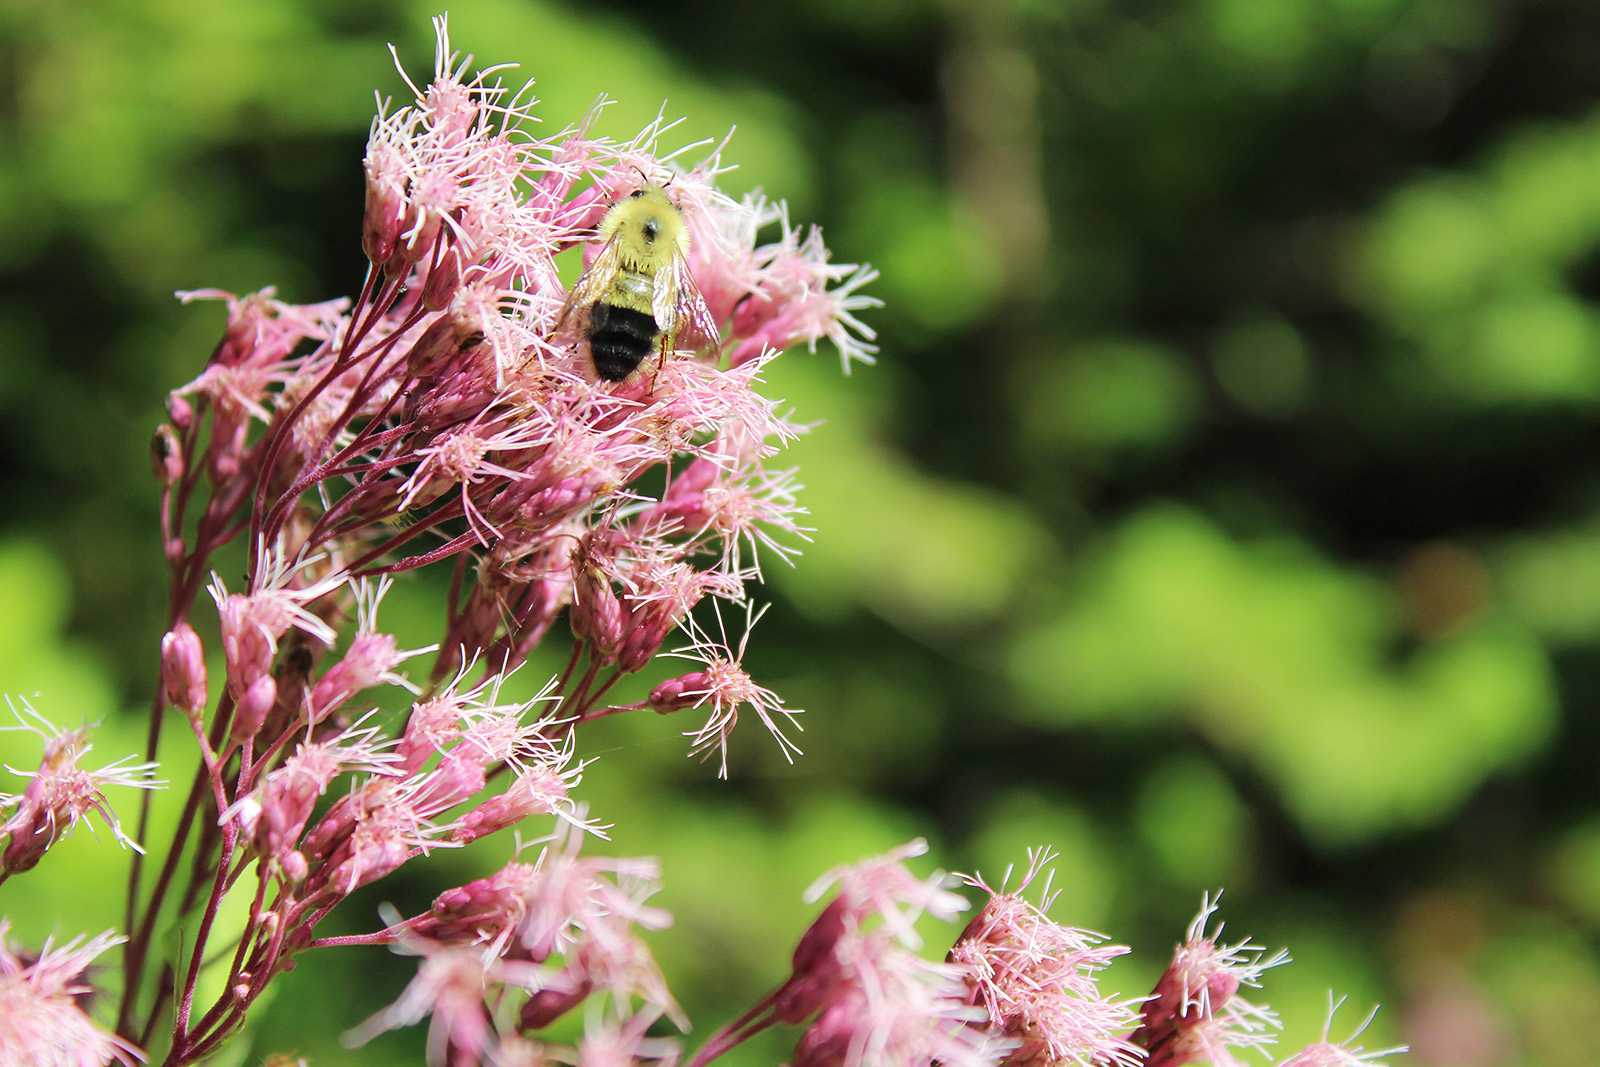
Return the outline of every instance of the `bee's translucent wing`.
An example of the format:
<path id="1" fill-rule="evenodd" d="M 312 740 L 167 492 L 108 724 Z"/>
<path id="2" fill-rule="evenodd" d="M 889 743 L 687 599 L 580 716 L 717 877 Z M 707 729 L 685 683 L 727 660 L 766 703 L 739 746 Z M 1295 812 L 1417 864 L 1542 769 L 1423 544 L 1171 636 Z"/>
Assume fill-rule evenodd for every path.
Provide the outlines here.
<path id="1" fill-rule="evenodd" d="M 562 306 L 553 333 L 560 334 L 575 310 L 586 309 L 597 301 L 606 291 L 620 267 L 620 248 L 615 236 L 605 245 L 575 283 Z"/>
<path id="2" fill-rule="evenodd" d="M 720 331 L 682 256 L 674 256 L 671 261 L 657 276 L 653 296 L 653 314 L 662 333 L 672 336 L 675 347 L 697 350 L 715 346 L 720 340 Z"/>

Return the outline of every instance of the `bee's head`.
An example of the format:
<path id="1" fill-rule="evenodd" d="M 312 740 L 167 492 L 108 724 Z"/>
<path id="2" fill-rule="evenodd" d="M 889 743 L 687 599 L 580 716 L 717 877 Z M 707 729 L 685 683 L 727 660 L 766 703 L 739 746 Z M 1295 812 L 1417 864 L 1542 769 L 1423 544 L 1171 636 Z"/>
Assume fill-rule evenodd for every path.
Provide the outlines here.
<path id="1" fill-rule="evenodd" d="M 629 193 L 612 207 L 601 227 L 602 236 L 609 237 L 614 234 L 624 240 L 634 261 L 651 263 L 658 257 L 685 254 L 688 247 L 688 234 L 681 214 L 662 185 L 648 182 Z"/>

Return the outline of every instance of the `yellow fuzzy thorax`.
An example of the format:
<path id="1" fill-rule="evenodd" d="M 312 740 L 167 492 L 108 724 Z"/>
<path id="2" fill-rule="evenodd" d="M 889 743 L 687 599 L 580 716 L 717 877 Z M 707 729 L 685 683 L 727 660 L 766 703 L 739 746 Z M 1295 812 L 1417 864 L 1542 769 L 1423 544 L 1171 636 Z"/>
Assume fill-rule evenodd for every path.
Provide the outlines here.
<path id="1" fill-rule="evenodd" d="M 649 183 L 612 206 L 601 221 L 598 232 L 602 241 L 615 240 L 621 266 L 624 270 L 652 276 L 671 263 L 674 257 L 687 255 L 690 245 L 690 236 L 682 215 L 660 186 Z"/>

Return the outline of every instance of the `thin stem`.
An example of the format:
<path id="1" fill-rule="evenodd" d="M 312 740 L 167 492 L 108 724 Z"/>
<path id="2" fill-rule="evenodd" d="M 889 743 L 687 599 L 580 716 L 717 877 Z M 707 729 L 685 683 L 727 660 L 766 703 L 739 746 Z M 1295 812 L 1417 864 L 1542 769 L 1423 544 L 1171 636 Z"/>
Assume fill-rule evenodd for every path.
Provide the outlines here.
<path id="1" fill-rule="evenodd" d="M 784 987 L 780 987 L 769 994 L 739 1017 L 716 1031 L 695 1054 L 685 1067 L 702 1067 L 718 1058 L 756 1034 L 775 1024 L 777 1018 L 769 1013 L 764 1018 L 756 1019 L 758 1015 L 769 1008 Z"/>
<path id="2" fill-rule="evenodd" d="M 583 705 L 578 712 L 581 718 L 585 719 L 602 717 L 599 715 L 590 715 L 589 713 L 609 689 L 613 686 L 624 676 L 625 672 L 619 667 L 592 693 L 586 696 Z"/>
<path id="3" fill-rule="evenodd" d="M 195 990 L 203 961 L 205 947 L 220 908 L 228 864 L 231 859 L 236 837 L 236 827 L 230 822 L 222 830 L 222 846 L 213 887 L 191 953 L 190 965 L 179 1005 L 176 1029 L 178 1048 L 188 1044 L 188 1027 Z M 224 996 L 230 995 L 231 991 L 225 989 Z"/>
<path id="4" fill-rule="evenodd" d="M 204 778 L 202 769 L 197 767 L 195 778 L 151 896 L 136 933 L 131 922 L 127 928 L 132 938 L 124 954 L 125 980 L 123 999 L 119 1011 L 119 1032 L 123 1032 L 132 1019 L 135 998 L 147 951 L 159 913 L 161 904 L 171 884 L 193 823 L 193 816 L 203 795 Z"/>

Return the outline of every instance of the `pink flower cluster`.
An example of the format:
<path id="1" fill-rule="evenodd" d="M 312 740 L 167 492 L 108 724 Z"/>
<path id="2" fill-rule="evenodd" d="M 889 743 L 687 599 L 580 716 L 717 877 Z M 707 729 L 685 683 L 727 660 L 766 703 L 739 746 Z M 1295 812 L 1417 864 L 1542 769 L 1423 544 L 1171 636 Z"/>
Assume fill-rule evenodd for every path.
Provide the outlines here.
<path id="1" fill-rule="evenodd" d="M 175 1013 L 170 1061 L 202 1059 L 239 1027 L 267 984 L 319 941 L 316 928 L 343 899 L 419 857 L 548 818 L 568 834 L 542 856 L 449 895 L 404 937 L 430 961 L 425 989 L 460 990 L 494 981 L 530 990 L 528 1030 L 591 996 L 677 1019 L 677 1011 L 631 924 L 652 927 L 665 918 L 643 904 L 644 867 L 577 858 L 577 839 L 607 830 L 573 796 L 584 774 L 576 733 L 587 720 L 635 710 L 692 716 L 686 748 L 728 772 L 729 742 L 741 717 L 761 722 L 789 759 L 798 752 L 786 728 L 798 714 L 743 666 L 763 555 L 791 563 L 808 534 L 795 471 L 773 461 L 801 431 L 761 389 L 764 369 L 785 348 L 831 338 L 846 365 L 873 357 L 872 332 L 856 315 L 877 302 L 859 291 L 875 272 L 831 263 L 818 231 L 794 228 L 783 204 L 719 191 L 725 144 L 663 148 L 676 124 L 660 115 L 635 136 L 616 141 L 597 132 L 607 102 L 553 135 L 534 133 L 531 95 L 453 52 L 441 17 L 433 76 L 397 106 L 381 100 L 368 140 L 360 243 L 370 265 L 356 298 L 292 304 L 269 289 L 245 297 L 208 289 L 179 295 L 226 304 L 227 327 L 202 372 L 172 394 L 152 451 L 172 593 L 149 742 L 153 754 L 169 708 L 180 713 L 200 753 L 177 828 L 148 892 L 134 862 L 118 1033 L 142 1045 Z M 622 382 L 600 380 L 584 339 L 557 329 L 568 299 L 560 264 L 594 259 L 597 225 L 611 206 L 648 183 L 664 186 L 693 238 L 681 283 L 702 289 L 716 328 L 663 349 Z M 101 787 L 156 785 L 148 758 L 84 770 L 85 735 L 23 719 L 47 747 L 26 792 L 5 798 L 0 880 L 33 867 L 64 832 L 94 811 L 131 847 Z M 427 566 L 451 576 L 437 644 L 409 648 L 379 622 L 394 576 Z M 230 893 L 250 902 L 220 1000 L 196 1004 L 200 962 Z M 562 619 L 572 636 L 567 668 L 531 700 L 503 699 L 507 682 Z M 186 954 L 152 990 L 145 984 L 163 905 L 198 908 Z M 665 645 L 692 667 L 630 705 L 606 701 L 610 689 L 661 656 Z M 614 1043 L 651 1040 L 621 1007 L 606 1016 Z M 242 582 L 223 579 L 218 554 L 239 543 L 248 562 Z M 732 641 L 720 624 L 723 601 L 745 611 L 745 635 Z M 411 709 L 398 724 L 368 711 L 400 694 Z M 693 617 L 698 609 L 717 617 L 717 640 Z M 187 877 L 178 862 L 192 838 L 198 851 Z M 477 1047 L 453 1026 L 445 1044 Z M 205 586 L 216 622 L 196 607 Z M 461 961 L 487 951 L 476 973 Z"/>
<path id="2" fill-rule="evenodd" d="M 80 936 L 58 945 L 47 941 L 35 956 L 24 956 L 9 944 L 9 922 L 0 918 L 0 1063 L 49 1067 L 94 1067 L 113 1062 L 130 1066 L 144 1058 L 131 1042 L 96 1025 L 84 1010 L 83 999 L 95 991 L 84 979 L 92 961 L 123 940 L 108 931 L 88 940 Z"/>
<path id="3" fill-rule="evenodd" d="M 0 813 L 10 812 L 0 825 L 0 839 L 6 843 L 0 854 L 0 881 L 33 868 L 50 848 L 91 812 L 100 818 L 120 845 L 141 852 L 141 846 L 124 832 L 121 822 L 103 794 L 103 787 L 112 785 L 146 790 L 159 788 L 165 784 L 154 776 L 157 764 L 124 757 L 93 771 L 79 765 L 91 749 L 86 728 L 66 732 L 54 726 L 25 699 L 14 702 L 7 697 L 7 703 L 17 720 L 17 725 L 0 728 L 36 734 L 43 743 L 43 753 L 37 770 L 6 769 L 29 780 L 26 789 L 19 795 L 0 794 Z"/>
<path id="4" fill-rule="evenodd" d="M 172 1067 L 204 1060 L 240 1029 L 270 983 L 320 950 L 386 945 L 421 957 L 415 978 L 396 1003 L 349 1034 L 353 1042 L 430 1017 L 429 1058 L 437 1064 L 677 1064 L 679 1046 L 656 1031 L 689 1027 L 642 935 L 667 926 L 655 861 L 586 855 L 582 846 L 610 829 L 575 796 L 589 762 L 579 757 L 579 727 L 602 716 L 647 711 L 686 718 L 686 749 L 726 775 L 739 721 L 756 721 L 793 760 L 800 714 L 745 667 L 763 558 L 791 563 L 808 535 L 796 472 L 776 459 L 801 430 L 761 388 L 763 371 L 785 348 L 830 340 L 846 366 L 873 358 L 868 267 L 832 264 L 819 232 L 791 226 L 786 207 L 755 194 L 736 201 L 718 189 L 725 142 L 686 166 L 663 115 L 625 141 L 596 133 L 605 100 L 576 124 L 543 138 L 530 132 L 532 97 L 453 52 L 441 17 L 433 77 L 397 108 L 381 101 L 368 140 L 360 243 L 370 265 L 356 297 L 308 304 L 205 290 L 182 295 L 225 302 L 227 327 L 201 373 L 171 394 L 153 452 L 171 593 L 146 755 L 86 770 L 87 731 L 58 731 L 23 701 L 16 727 L 39 735 L 45 750 L 23 793 L 0 797 L 0 882 L 35 867 L 60 837 L 92 812 L 136 851 L 102 790 L 115 784 L 144 791 L 137 838 L 148 843 L 155 752 L 168 720 L 188 731 L 198 756 L 166 847 L 130 858 L 126 932 L 17 955 L 0 935 L 0 1063 L 129 1064 L 155 1048 Z M 921 841 L 827 874 L 809 893 L 827 902 L 792 954 L 791 974 L 686 1061 L 700 1067 L 771 1027 L 797 1028 L 791 1067 L 1216 1064 L 1269 1041 L 1276 1017 L 1237 995 L 1283 959 L 1208 932 L 1210 898 L 1153 995 L 1133 1001 L 1102 993 L 1099 976 L 1126 948 L 1052 919 L 1051 852 L 1034 852 L 1017 887 L 964 879 L 986 899 L 940 963 L 920 956 L 919 922 L 953 920 L 968 907 L 958 878 L 909 871 Z M 685 275 L 702 291 L 717 337 L 672 338 L 622 382 L 600 380 L 584 343 L 559 330 L 568 298 L 558 264 L 596 259 L 596 226 L 612 205 L 647 184 L 666 186 L 692 237 Z M 515 830 L 512 861 L 368 935 L 325 936 L 325 920 L 354 894 L 424 856 Z M 437 643 L 408 648 L 379 618 L 397 575 L 430 566 L 449 576 Z M 121 994 L 111 1032 L 89 1021 L 87 967 L 123 939 Z M 565 668 L 529 698 L 514 679 L 540 642 L 570 635 Z M 1324 1040 L 1285 1063 L 1297 1067 L 1372 1063 L 1381 1055 Z M 608 699 L 614 687 L 655 662 L 689 661 L 630 704 Z M 549 1026 L 582 1012 L 584 1035 L 569 1047 L 548 1038 Z M 164 957 L 158 929 L 181 914 L 184 951 Z M 731 636 L 723 617 L 743 610 L 743 629 Z M 524 830 L 543 847 L 525 862 Z"/>
<path id="5" fill-rule="evenodd" d="M 937 872 L 926 878 L 915 876 L 903 862 L 927 851 L 919 839 L 879 857 L 833 871 L 813 886 L 808 898 L 834 894 L 797 944 L 789 979 L 711 1037 L 689 1063 L 699 1067 L 776 1024 L 802 1026 L 791 1067 L 934 1067 L 938 1064 L 1105 1067 L 1197 1063 L 1236 1067 L 1230 1048 L 1265 1046 L 1260 1025 L 1277 1026 L 1269 1009 L 1244 1004 L 1234 995 L 1240 985 L 1255 985 L 1262 971 L 1288 961 L 1285 953 L 1266 955 L 1246 941 L 1222 946 L 1204 930 L 1216 907 L 1210 897 L 1151 995 L 1122 999 L 1100 990 L 1099 975 L 1114 959 L 1131 951 L 1098 933 L 1058 923 L 1047 915 L 1056 901 L 1049 849 L 1030 850 L 1026 871 L 1012 890 L 1009 869 L 997 889 L 976 875 L 953 879 Z M 959 884 L 982 891 L 986 899 L 938 965 L 921 958 L 915 926 L 924 916 L 949 922 L 968 906 L 952 889 Z M 1282 1062 L 1281 1067 L 1380 1067 L 1378 1059 L 1406 1051 L 1402 1047 L 1369 1052 L 1351 1044 L 1371 1022 L 1371 1015 L 1345 1042 L 1320 1041 Z M 1038 901 L 1026 900 L 1023 893 L 1038 883 Z"/>

